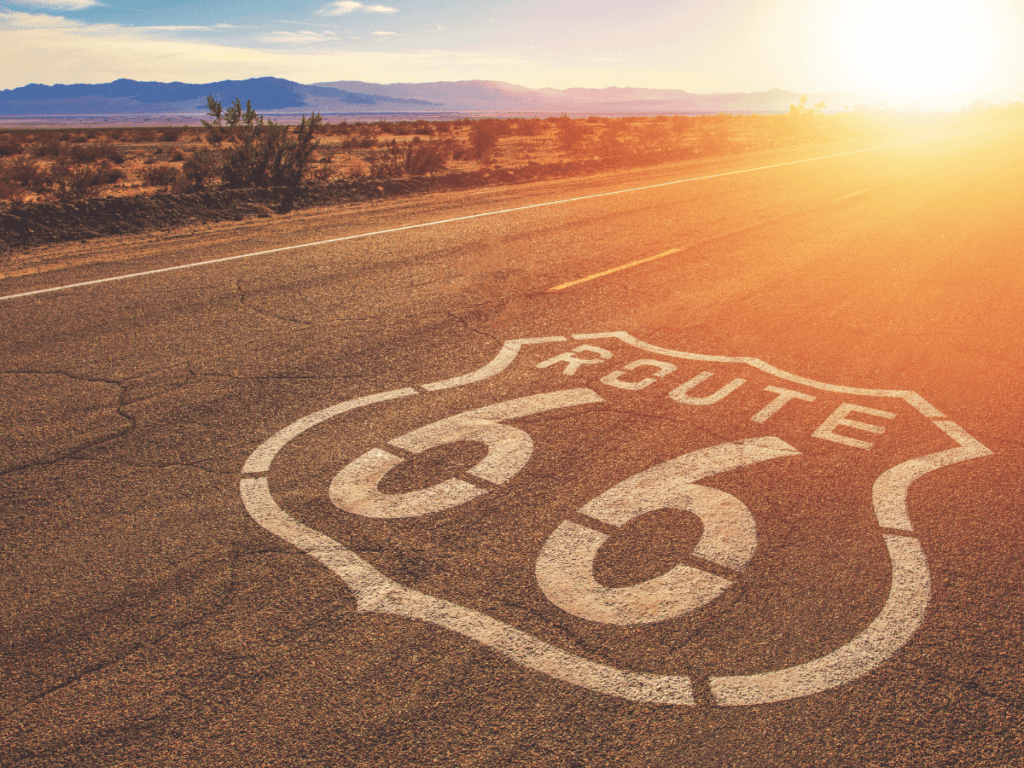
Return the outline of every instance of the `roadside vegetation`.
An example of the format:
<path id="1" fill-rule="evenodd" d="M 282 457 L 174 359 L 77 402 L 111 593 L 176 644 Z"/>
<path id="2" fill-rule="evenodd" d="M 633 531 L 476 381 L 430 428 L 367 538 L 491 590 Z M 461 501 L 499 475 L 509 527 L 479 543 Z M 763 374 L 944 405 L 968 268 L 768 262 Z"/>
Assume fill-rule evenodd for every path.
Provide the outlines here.
<path id="1" fill-rule="evenodd" d="M 45 237 L 30 209 L 36 206 L 73 206 L 84 201 L 117 201 L 127 219 L 129 200 L 162 195 L 162 207 L 174 208 L 169 195 L 237 193 L 269 202 L 272 191 L 279 210 L 288 210 L 294 200 L 327 201 L 441 184 L 447 188 L 587 173 L 808 144 L 856 139 L 904 138 L 1009 121 L 1024 122 L 1024 104 L 977 103 L 958 113 L 939 114 L 862 108 L 827 114 L 824 104 L 810 105 L 803 98 L 782 115 L 667 115 L 636 117 L 465 118 L 446 121 L 411 120 L 329 123 L 316 113 L 294 125 L 275 124 L 238 100 L 225 107 L 210 96 L 207 119 L 197 126 L 0 129 L 0 218 L 18 231 L 0 232 L 3 241 Z M 56 238 L 79 236 L 77 224 Z"/>

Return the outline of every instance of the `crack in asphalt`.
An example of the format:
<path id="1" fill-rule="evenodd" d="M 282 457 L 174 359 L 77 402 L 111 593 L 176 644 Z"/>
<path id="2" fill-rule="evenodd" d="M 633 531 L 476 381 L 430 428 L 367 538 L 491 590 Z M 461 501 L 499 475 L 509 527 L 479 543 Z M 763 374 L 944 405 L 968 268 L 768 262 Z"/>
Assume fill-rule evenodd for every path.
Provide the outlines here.
<path id="1" fill-rule="evenodd" d="M 992 693 L 984 688 L 980 683 L 967 679 L 961 679 L 939 670 L 922 662 L 907 659 L 905 663 L 920 671 L 929 679 L 936 682 L 942 682 L 966 689 L 983 698 L 1000 703 L 1007 708 L 1017 711 L 1024 711 L 1024 702 L 1017 700 L 1012 700 L 998 694 Z"/>
<path id="2" fill-rule="evenodd" d="M 234 287 L 241 307 L 259 316 L 272 320 L 302 327 L 309 327 L 314 324 L 310 321 L 304 321 L 278 315 L 250 304 L 247 300 L 248 296 L 241 286 L 241 277 L 235 281 Z"/>
<path id="3" fill-rule="evenodd" d="M 445 311 L 445 315 L 460 324 L 468 331 L 482 336 L 494 342 L 499 345 L 503 345 L 504 341 L 482 329 L 473 327 L 468 320 L 450 311 Z M 475 309 L 482 307 L 493 306 L 498 306 L 491 303 L 482 303 L 484 304 L 473 305 L 468 308 Z"/>
<path id="4" fill-rule="evenodd" d="M 142 650 L 155 647 L 175 635 L 204 623 L 211 617 L 223 612 L 227 604 L 238 591 L 239 584 L 234 569 L 228 567 L 229 578 L 219 596 L 207 603 L 209 609 L 178 623 L 174 624 L 151 639 L 130 644 L 103 661 L 88 665 L 66 679 L 47 688 L 30 697 L 18 706 L 0 715 L 0 723 L 4 723 L 40 701 L 83 680 L 89 676 L 117 666 Z M 225 563 L 229 565 L 256 556 L 267 554 L 280 554 L 292 548 L 286 545 L 265 547 L 230 552 L 222 556 L 198 564 L 198 574 Z M 180 578 L 171 580 L 168 584 L 154 586 L 153 592 L 148 595 L 139 595 L 140 603 L 159 598 L 160 594 L 169 592 L 182 583 L 193 583 L 196 574 L 182 574 Z M 122 606 L 112 606 L 99 610 L 100 614 L 122 610 Z"/>
<path id="5" fill-rule="evenodd" d="M 59 464 L 65 461 L 81 459 L 80 454 L 84 452 L 118 439 L 131 432 L 136 428 L 136 420 L 124 414 L 118 407 L 114 412 L 131 422 L 128 427 L 111 435 L 87 443 L 71 451 L 50 459 L 43 459 L 21 463 L 0 471 L 0 477 L 2 477 L 29 469 L 35 469 Z"/>

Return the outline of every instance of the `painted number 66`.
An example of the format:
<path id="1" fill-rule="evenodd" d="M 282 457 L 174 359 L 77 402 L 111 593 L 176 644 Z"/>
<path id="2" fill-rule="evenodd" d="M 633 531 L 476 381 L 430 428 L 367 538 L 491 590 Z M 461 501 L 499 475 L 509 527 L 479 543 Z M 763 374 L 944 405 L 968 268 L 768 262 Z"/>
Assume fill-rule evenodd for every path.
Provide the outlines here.
<path id="1" fill-rule="evenodd" d="M 798 455 L 799 451 L 774 436 L 713 445 L 669 460 L 620 482 L 581 508 L 578 513 L 617 528 L 646 513 L 664 509 L 684 510 L 698 517 L 704 528 L 692 555 L 734 572 L 742 571 L 752 557 L 756 541 L 755 524 L 748 508 L 730 493 L 696 484 L 701 479 L 764 461 Z M 660 622 L 690 612 L 719 596 L 731 583 L 728 578 L 682 563 L 662 575 L 637 584 L 615 588 L 601 585 L 594 577 L 595 557 L 609 536 L 579 523 L 563 521 L 547 539 L 536 561 L 536 577 L 541 590 L 554 605 L 582 619 L 620 625 Z M 604 402 L 592 389 L 580 388 L 528 396 L 468 411 L 414 430 L 389 442 L 393 446 L 415 454 L 460 440 L 484 443 L 488 454 L 466 473 L 494 484 L 505 484 L 525 466 L 533 453 L 533 441 L 526 432 L 502 422 L 561 408 Z M 391 494 L 379 491 L 380 480 L 405 460 L 384 450 L 372 449 L 348 464 L 332 479 L 328 498 L 339 510 L 376 519 L 415 517 L 451 509 L 488 492 L 484 489 L 455 477 L 419 491 Z"/>

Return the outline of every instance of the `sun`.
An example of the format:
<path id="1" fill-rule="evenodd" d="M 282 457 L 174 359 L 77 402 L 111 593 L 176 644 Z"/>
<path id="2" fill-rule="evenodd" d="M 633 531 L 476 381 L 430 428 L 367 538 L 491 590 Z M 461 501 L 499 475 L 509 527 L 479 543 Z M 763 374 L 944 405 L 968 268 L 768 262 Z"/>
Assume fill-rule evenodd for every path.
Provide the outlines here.
<path id="1" fill-rule="evenodd" d="M 848 78 L 862 88 L 913 97 L 944 93 L 963 93 L 976 91 L 989 80 L 1002 33 L 993 3 L 953 0 L 862 0 L 841 5 L 844 13 L 837 14 L 831 35 L 841 51 Z"/>

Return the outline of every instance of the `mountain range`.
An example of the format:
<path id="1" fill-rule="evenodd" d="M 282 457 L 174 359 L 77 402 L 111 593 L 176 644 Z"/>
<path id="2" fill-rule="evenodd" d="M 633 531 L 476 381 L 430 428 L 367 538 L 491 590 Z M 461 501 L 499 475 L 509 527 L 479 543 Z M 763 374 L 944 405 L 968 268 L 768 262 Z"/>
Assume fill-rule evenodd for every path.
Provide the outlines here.
<path id="1" fill-rule="evenodd" d="M 371 112 L 418 111 L 434 109 L 436 105 L 417 99 L 370 95 L 337 88 L 302 84 L 283 79 L 267 77 L 244 80 L 227 80 L 202 84 L 147 82 L 121 79 L 106 84 L 44 85 L 33 84 L 0 92 L 0 115 L 64 115 L 194 113 L 206 113 L 206 97 L 211 94 L 226 104 L 238 96 L 244 103 L 248 98 L 259 113 L 289 113 L 318 111 L 322 113 L 339 114 Z"/>
<path id="2" fill-rule="evenodd" d="M 202 84 L 150 82 L 121 79 L 105 84 L 44 85 L 36 84 L 0 91 L 0 116 L 131 114 L 205 114 L 208 94 L 227 104 L 236 97 L 252 101 L 254 109 L 263 114 L 308 113 L 315 111 L 325 114 L 462 113 L 581 113 L 742 112 L 785 111 L 800 95 L 777 89 L 761 93 L 696 94 L 681 90 L 633 88 L 608 88 L 534 89 L 499 81 L 468 81 L 380 84 L 357 81 L 338 81 L 307 85 L 279 78 L 266 77 L 243 80 L 227 80 Z"/>
<path id="3" fill-rule="evenodd" d="M 258 113 L 271 115 L 319 112 L 326 115 L 422 113 L 426 114 L 552 114 L 589 115 L 681 113 L 759 113 L 784 112 L 801 98 L 799 93 L 779 89 L 750 93 L 696 94 L 679 89 L 609 88 L 534 89 L 505 82 L 479 80 L 383 84 L 344 80 L 307 85 L 280 78 L 267 77 L 242 80 L 226 80 L 202 84 L 143 82 L 123 78 L 107 84 L 50 85 L 32 84 L 0 92 L 0 116 L 61 116 L 155 114 L 201 115 L 206 113 L 206 97 L 211 94 L 226 105 L 235 98 L 250 100 Z M 809 104 L 824 102 L 830 110 L 881 101 L 877 95 L 844 93 L 807 93 Z M 1022 100 L 1024 94 L 1008 92 L 986 96 L 990 100 Z"/>

